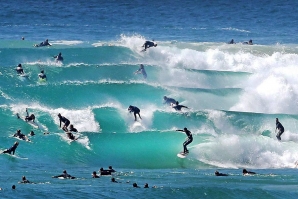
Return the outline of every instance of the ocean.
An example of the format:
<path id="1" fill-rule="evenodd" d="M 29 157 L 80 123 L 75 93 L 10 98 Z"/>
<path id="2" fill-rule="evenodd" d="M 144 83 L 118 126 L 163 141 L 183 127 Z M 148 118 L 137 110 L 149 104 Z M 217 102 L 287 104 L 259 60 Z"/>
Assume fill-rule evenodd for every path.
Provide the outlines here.
<path id="1" fill-rule="evenodd" d="M 298 132 L 298 69 L 297 7 L 298 1 L 203 1 L 153 0 L 149 2 L 140 0 L 124 1 L 81 0 L 65 1 L 1 1 L 0 42 L 0 149 L 4 150 L 11 147 L 16 140 L 20 143 L 14 155 L 0 154 L 0 198 L 263 198 L 298 198 Z M 60 127 L 58 112 L 69 120 L 80 133 L 74 133 L 78 140 L 71 142 Z M 183 150 L 183 143 L 187 137 L 185 133 L 176 130 L 186 127 L 192 132 L 193 142 L 188 145 L 189 155 L 180 159 L 177 154 Z M 163 103 L 163 96 L 173 98 L 186 107 L 179 111 Z M 92 172 L 111 166 L 117 171 L 110 176 L 92 177 Z M 36 136 L 29 136 L 30 142 L 18 140 L 12 136 L 19 129 L 27 136 L 31 130 L 35 132 Z M 276 117 L 286 129 L 279 142 L 276 138 Z M 141 118 L 135 123 L 133 114 L 127 110 L 130 105 L 139 107 Z M 26 110 L 36 117 L 37 126 L 25 122 Z M 59 179 L 51 177 L 61 174 L 64 169 L 77 179 Z M 152 40 L 159 45 L 142 52 L 144 42 Z M 19 76 L 15 70 L 18 64 L 22 64 L 26 77 Z M 53 46 L 32 47 L 47 39 Z M 136 72 L 140 68 L 140 64 L 144 65 L 148 78 Z M 56 62 L 53 56 L 61 52 L 64 62 Z M 40 81 L 38 75 L 43 69 L 48 81 Z M 257 173 L 254 175 L 242 175 L 243 168 Z M 26 184 L 19 183 L 24 175 L 32 183 Z M 216 170 L 229 176 L 214 176 Z M 252 39 L 253 45 L 242 44 Z M 227 44 L 232 38 L 237 44 Z M 149 183 L 149 189 L 143 188 L 145 183 Z M 133 188 L 133 183 L 137 183 L 140 188 Z M 110 182 L 113 176 L 118 183 Z M 16 189 L 12 191 L 12 185 L 16 185 Z M 16 117 L 17 112 L 22 119 Z"/>

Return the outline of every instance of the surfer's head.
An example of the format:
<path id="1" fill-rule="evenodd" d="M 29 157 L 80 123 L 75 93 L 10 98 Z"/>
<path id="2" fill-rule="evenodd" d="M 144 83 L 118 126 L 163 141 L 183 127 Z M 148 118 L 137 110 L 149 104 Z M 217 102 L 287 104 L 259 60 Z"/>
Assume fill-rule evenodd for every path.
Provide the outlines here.
<path id="1" fill-rule="evenodd" d="M 163 97 L 165 101 L 167 98 L 165 95 L 164 97 Z"/>
<path id="2" fill-rule="evenodd" d="M 18 67 L 22 67 L 22 65 L 20 64 L 18 64 Z"/>
<path id="3" fill-rule="evenodd" d="M 63 172 L 65 175 L 67 173 L 65 169 Z"/>
<path id="4" fill-rule="evenodd" d="M 185 126 L 184 131 L 187 131 L 187 128 Z"/>

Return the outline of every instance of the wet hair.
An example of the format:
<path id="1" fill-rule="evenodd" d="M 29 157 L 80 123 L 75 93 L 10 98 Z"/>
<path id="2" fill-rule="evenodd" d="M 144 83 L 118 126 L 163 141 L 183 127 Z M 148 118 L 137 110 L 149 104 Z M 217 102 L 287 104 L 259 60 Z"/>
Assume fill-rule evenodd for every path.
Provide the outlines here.
<path id="1" fill-rule="evenodd" d="M 20 64 L 18 64 L 18 67 L 22 67 L 22 65 Z"/>
<path id="2" fill-rule="evenodd" d="M 26 177 L 24 176 L 23 175 L 22 180 L 26 180 Z"/>
<path id="3" fill-rule="evenodd" d="M 93 175 L 96 175 L 96 171 L 93 171 Z"/>
<path id="4" fill-rule="evenodd" d="M 41 73 L 44 73 L 44 70 L 42 70 Z"/>
<path id="5" fill-rule="evenodd" d="M 63 172 L 63 173 L 67 173 L 65 169 Z"/>
<path id="6" fill-rule="evenodd" d="M 110 169 L 112 169 L 112 166 L 107 167 Z"/>
<path id="7" fill-rule="evenodd" d="M 12 185 L 12 189 L 15 189 L 17 187 L 14 185 Z"/>
<path id="8" fill-rule="evenodd" d="M 114 182 L 115 182 L 115 178 L 111 178 L 111 181 Z"/>
<path id="9" fill-rule="evenodd" d="M 148 183 L 145 183 L 144 188 L 149 188 Z"/>
<path id="10" fill-rule="evenodd" d="M 184 128 L 185 132 L 187 129 L 185 126 Z"/>
<path id="11" fill-rule="evenodd" d="M 167 97 L 165 96 L 162 98 L 167 99 Z"/>
<path id="12" fill-rule="evenodd" d="M 138 187 L 137 183 L 133 183 L 133 187 Z"/>

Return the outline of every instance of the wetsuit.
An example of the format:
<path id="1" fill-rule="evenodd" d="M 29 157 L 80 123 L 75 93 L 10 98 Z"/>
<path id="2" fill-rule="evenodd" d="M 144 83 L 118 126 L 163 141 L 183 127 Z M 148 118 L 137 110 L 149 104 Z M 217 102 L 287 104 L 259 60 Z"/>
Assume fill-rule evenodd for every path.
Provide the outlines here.
<path id="1" fill-rule="evenodd" d="M 181 105 L 177 104 L 179 105 L 174 105 L 173 108 L 177 111 L 181 111 L 182 108 L 188 108 L 188 107 Z"/>
<path id="2" fill-rule="evenodd" d="M 191 132 L 188 130 L 184 130 L 184 132 L 185 132 L 187 136 L 187 140 L 183 143 L 184 151 L 184 153 L 188 153 L 189 151 L 187 149 L 187 145 L 191 143 L 193 140 L 193 138 Z"/>
<path id="3" fill-rule="evenodd" d="M 46 79 L 46 75 L 44 73 L 40 73 L 39 75 L 38 73 L 39 78 L 44 79 Z"/>
<path id="4" fill-rule="evenodd" d="M 164 102 L 162 103 L 170 105 L 172 104 L 176 104 L 176 100 L 172 98 L 170 98 L 164 97 Z"/>
<path id="5" fill-rule="evenodd" d="M 134 113 L 135 120 L 136 122 L 136 114 L 138 114 L 141 119 L 140 113 L 140 109 L 137 107 L 133 106 L 129 106 L 128 111 L 129 109 L 129 111 Z"/>
<path id="6" fill-rule="evenodd" d="M 23 67 L 19 67 L 19 65 L 16 69 L 17 73 L 20 74 L 24 74 L 24 72 L 22 68 Z"/>
<path id="7" fill-rule="evenodd" d="M 284 132 L 284 128 L 282 124 L 278 121 L 277 123 L 276 121 L 276 129 L 280 130 L 279 131 L 276 137 L 280 140 L 281 138 L 280 137 Z"/>
<path id="8" fill-rule="evenodd" d="M 35 117 L 34 113 L 33 115 L 32 113 L 29 117 L 28 114 L 25 119 L 27 121 L 31 121 L 31 119 L 34 123 Z"/>
<path id="9" fill-rule="evenodd" d="M 58 178 L 60 177 L 72 179 L 76 178 L 66 173 L 64 173 L 62 174 L 57 176 L 53 176 L 53 178 Z"/>
<path id="10" fill-rule="evenodd" d="M 150 41 L 146 41 L 143 46 L 144 47 L 146 48 L 144 49 L 146 52 L 146 49 L 156 45 L 154 42 Z"/>
<path id="11" fill-rule="evenodd" d="M 63 61 L 63 57 L 62 56 L 60 52 L 59 55 L 53 57 L 56 58 L 56 61 Z"/>
<path id="12" fill-rule="evenodd" d="M 12 147 L 2 152 L 5 153 L 9 153 L 9 154 L 13 153 L 14 156 L 15 152 L 15 151 L 18 146 L 18 143 L 15 143 Z"/>
<path id="13" fill-rule="evenodd" d="M 26 139 L 26 136 L 23 134 L 19 132 L 16 133 L 12 136 L 17 137 L 21 139 L 24 140 Z"/>
<path id="14" fill-rule="evenodd" d="M 65 127 L 69 127 L 67 126 L 71 123 L 70 122 L 68 119 L 63 116 L 59 116 L 60 122 L 60 128 L 61 126 L 61 122 L 63 122 Z"/>
<path id="15" fill-rule="evenodd" d="M 75 128 L 73 127 L 69 129 L 69 131 L 76 132 L 77 132 L 79 131 Z"/>

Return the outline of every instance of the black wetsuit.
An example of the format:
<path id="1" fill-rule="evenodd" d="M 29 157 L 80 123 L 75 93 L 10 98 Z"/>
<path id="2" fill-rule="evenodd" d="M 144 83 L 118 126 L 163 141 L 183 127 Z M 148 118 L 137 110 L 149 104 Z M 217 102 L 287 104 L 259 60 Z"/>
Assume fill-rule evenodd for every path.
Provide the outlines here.
<path id="1" fill-rule="evenodd" d="M 181 111 L 182 108 L 188 108 L 188 107 L 181 105 L 177 104 L 179 105 L 174 105 L 173 108 L 177 111 Z"/>
<path id="2" fill-rule="evenodd" d="M 22 68 L 23 67 L 19 67 L 19 65 L 16 69 L 17 73 L 20 74 L 24 74 L 24 72 Z"/>
<path id="3" fill-rule="evenodd" d="M 191 132 L 189 130 L 185 130 L 187 131 L 184 131 L 188 137 L 187 139 L 183 144 L 184 149 L 184 153 L 188 153 L 187 146 L 189 144 L 193 141 L 193 138 Z"/>
<path id="4" fill-rule="evenodd" d="M 61 177 L 65 178 L 74 179 L 76 178 L 66 173 L 64 173 L 62 174 L 57 176 L 53 176 L 53 178 L 57 178 Z"/>
<path id="5" fill-rule="evenodd" d="M 146 41 L 143 46 L 146 48 L 143 50 L 147 50 L 146 49 L 151 47 L 156 45 L 155 44 L 155 43 L 151 41 Z"/>
<path id="6" fill-rule="evenodd" d="M 63 56 L 62 58 L 61 54 L 58 55 L 53 58 L 56 58 L 57 61 L 63 61 Z"/>
<path id="7" fill-rule="evenodd" d="M 60 128 L 61 126 L 61 122 L 63 122 L 64 123 L 67 128 L 70 123 L 70 121 L 66 118 L 63 116 L 59 116 L 60 122 Z"/>
<path id="8" fill-rule="evenodd" d="M 77 129 L 73 127 L 74 128 L 70 128 L 69 131 L 74 132 L 78 132 L 78 130 Z"/>
<path id="9" fill-rule="evenodd" d="M 162 103 L 170 105 L 172 104 L 176 104 L 177 101 L 175 99 L 171 98 L 167 98 L 163 100 L 165 101 Z"/>
<path id="10" fill-rule="evenodd" d="M 26 136 L 23 134 L 19 132 L 16 133 L 12 136 L 17 137 L 21 139 L 24 140 L 26 139 Z"/>
<path id="11" fill-rule="evenodd" d="M 39 78 L 44 79 L 46 79 L 46 75 L 44 73 L 40 73 L 39 75 L 38 73 Z"/>
<path id="12" fill-rule="evenodd" d="M 15 143 L 12 147 L 2 152 L 5 153 L 9 153 L 9 154 L 13 153 L 14 156 L 15 152 L 15 151 L 18 146 L 18 143 Z"/>
<path id="13" fill-rule="evenodd" d="M 280 136 L 284 133 L 284 128 L 282 124 L 278 121 L 277 123 L 276 121 L 276 129 L 280 130 L 279 131 L 277 135 L 277 136 L 280 140 Z"/>

